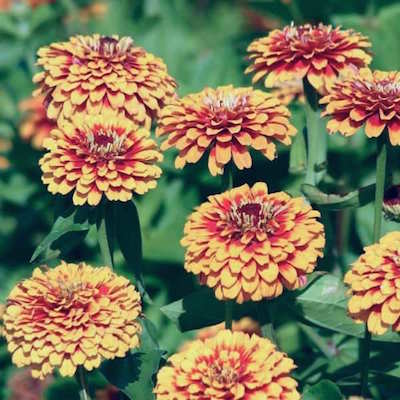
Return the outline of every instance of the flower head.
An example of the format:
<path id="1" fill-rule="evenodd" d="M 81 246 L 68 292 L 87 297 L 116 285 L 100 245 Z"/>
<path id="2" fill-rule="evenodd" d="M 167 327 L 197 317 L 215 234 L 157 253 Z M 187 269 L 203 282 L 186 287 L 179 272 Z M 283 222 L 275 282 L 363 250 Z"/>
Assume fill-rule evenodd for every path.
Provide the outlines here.
<path id="1" fill-rule="evenodd" d="M 103 359 L 111 359 L 124 356 L 130 349 L 138 346 L 141 327 L 138 318 L 141 312 L 140 296 L 128 279 L 114 274 L 109 267 L 94 268 L 85 264 L 69 264 L 62 262 L 58 267 L 45 271 L 36 267 L 31 278 L 21 282 L 10 293 L 4 318 L 4 328 L 9 350 L 12 354 L 12 360 L 18 367 L 31 366 L 33 377 L 42 379 L 58 367 L 61 376 L 73 376 L 78 366 L 82 366 L 89 371 L 98 367 Z"/>
<path id="2" fill-rule="evenodd" d="M 184 268 L 199 276 L 201 283 L 213 288 L 218 299 L 234 299 L 239 303 L 249 300 L 258 301 L 264 298 L 275 298 L 283 292 L 283 288 L 295 289 L 302 285 L 305 275 L 314 270 L 318 257 L 322 256 L 325 242 L 323 225 L 316 220 L 320 214 L 305 203 L 304 198 L 292 198 L 284 192 L 268 193 L 267 184 L 259 182 L 252 187 L 244 185 L 221 194 L 211 196 L 190 215 L 184 229 L 184 236 L 181 242 L 186 249 Z"/>
<path id="3" fill-rule="evenodd" d="M 249 317 L 244 317 L 237 321 L 233 321 L 232 331 L 236 332 L 241 332 L 246 333 L 250 335 L 255 334 L 261 336 L 261 328 L 258 322 Z M 224 330 L 224 323 L 220 323 L 220 324 L 204 328 L 198 331 L 195 337 L 200 340 L 205 340 L 213 337 L 217 335 L 220 331 Z"/>
<path id="4" fill-rule="evenodd" d="M 31 140 L 33 147 L 40 149 L 42 148 L 44 139 L 50 136 L 51 130 L 56 127 L 56 123 L 54 121 L 47 119 L 46 110 L 44 104 L 44 96 L 39 96 L 37 97 L 33 97 L 25 100 L 20 103 L 20 109 L 25 115 L 20 127 L 20 135 L 25 140 Z"/>
<path id="5" fill-rule="evenodd" d="M 395 185 L 390 187 L 385 191 L 384 195 L 383 208 L 384 214 L 386 218 L 393 221 L 400 222 L 400 185 Z"/>
<path id="6" fill-rule="evenodd" d="M 253 41 L 248 48 L 249 56 L 253 63 L 246 69 L 246 73 L 254 72 L 253 82 L 256 82 L 265 76 L 265 87 L 273 87 L 279 82 L 307 78 L 308 82 L 320 93 L 325 93 L 335 80 L 338 75 L 349 69 L 363 67 L 371 63 L 371 57 L 365 50 L 371 46 L 367 38 L 358 33 L 351 30 L 343 30 L 339 27 L 335 28 L 321 24 L 314 26 L 307 24 L 300 26 L 294 26 L 293 24 L 281 30 L 272 30 L 268 36 Z"/>
<path id="7" fill-rule="evenodd" d="M 345 136 L 352 136 L 360 127 L 365 126 L 365 132 L 368 137 L 379 137 L 386 127 L 389 133 L 389 138 L 392 145 L 400 145 L 400 73 L 396 72 L 372 71 L 364 67 L 358 74 L 350 76 L 334 84 L 330 93 L 319 101 L 323 104 L 326 104 L 326 108 L 322 115 L 331 117 L 326 127 L 330 133 L 339 132 Z"/>
<path id="8" fill-rule="evenodd" d="M 298 101 L 304 103 L 305 101 L 304 90 L 302 81 L 299 79 L 294 79 L 294 80 L 279 82 L 271 89 L 271 93 L 278 98 L 281 103 L 285 105 L 288 105 L 294 101 Z"/>
<path id="9" fill-rule="evenodd" d="M 59 193 L 64 195 L 73 191 L 73 204 L 78 205 L 97 205 L 104 194 L 109 201 L 129 201 L 132 197 L 132 193 L 142 194 L 157 186 L 156 180 L 161 176 L 161 169 L 155 164 L 163 159 L 155 142 L 149 137 L 150 133 L 144 129 L 138 129 L 134 123 L 123 117 L 115 117 L 107 115 L 91 116 L 78 116 L 73 117 L 71 122 L 67 121 L 59 122 L 59 126 L 51 132 L 51 137 L 45 141 L 44 146 L 48 151 L 39 162 L 43 173 L 42 180 L 44 184 L 48 185 L 48 190 L 54 194 Z"/>
<path id="10" fill-rule="evenodd" d="M 96 115 L 106 110 L 115 114 L 124 114 L 139 125 L 150 127 L 152 118 L 158 114 L 161 106 L 171 98 L 175 96 L 175 81 L 168 74 L 167 69 L 162 60 L 147 52 L 142 48 L 135 46 L 132 39 L 128 37 L 106 36 L 96 34 L 91 36 L 72 36 L 68 42 L 54 43 L 38 50 L 39 58 L 38 63 L 45 70 L 35 75 L 34 80 L 40 87 L 36 93 L 44 93 L 48 117 L 52 119 L 67 118 L 82 112 Z"/>
<path id="11" fill-rule="evenodd" d="M 349 315 L 357 322 L 363 322 L 367 323 L 368 329 L 372 334 L 384 334 L 391 326 L 393 331 L 400 332 L 400 236 L 400 232 L 391 232 L 383 237 L 379 242 L 365 248 L 364 252 L 352 266 L 351 270 L 347 272 L 344 279 L 345 283 L 349 285 L 351 297 L 348 304 Z"/>
<path id="12" fill-rule="evenodd" d="M 164 150 L 174 147 L 180 151 L 174 163 L 177 168 L 183 168 L 186 163 L 196 163 L 209 149 L 208 164 L 211 175 L 223 174 L 224 166 L 232 159 L 239 169 L 250 168 L 252 164 L 252 160 L 247 148 L 258 150 L 266 157 L 271 160 L 275 158 L 276 152 L 276 146 L 273 140 L 289 145 L 297 130 L 289 123 L 290 112 L 284 107 L 275 96 L 250 88 L 235 88 L 230 85 L 215 89 L 207 88 L 200 92 L 176 100 L 162 110 L 156 132 L 157 136 L 168 136 L 160 148 Z"/>
<path id="13" fill-rule="evenodd" d="M 155 392 L 157 400 L 171 400 L 180 399 L 201 400 L 230 399 L 241 400 L 262 399 L 279 400 L 277 399 L 299 400 L 300 396 L 296 389 L 298 383 L 288 375 L 295 367 L 294 362 L 283 353 L 279 352 L 269 340 L 256 335 L 250 336 L 246 333 L 223 330 L 211 339 L 194 341 L 189 347 L 169 358 L 169 364 L 161 369 L 158 374 Z"/>

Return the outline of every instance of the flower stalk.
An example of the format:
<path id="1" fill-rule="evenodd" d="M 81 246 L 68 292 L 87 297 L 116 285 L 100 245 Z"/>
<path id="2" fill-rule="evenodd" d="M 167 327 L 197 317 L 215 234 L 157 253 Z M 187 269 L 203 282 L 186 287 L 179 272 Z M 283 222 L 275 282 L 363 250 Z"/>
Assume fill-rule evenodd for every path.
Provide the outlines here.
<path id="1" fill-rule="evenodd" d="M 386 130 L 377 140 L 376 176 L 376 187 L 375 196 L 374 217 L 373 242 L 376 243 L 380 240 L 381 232 L 384 191 L 385 187 L 386 175 L 387 153 L 387 146 L 386 139 L 388 136 L 388 132 Z M 365 397 L 368 393 L 368 379 L 370 359 L 371 334 L 366 323 L 364 338 L 361 350 L 360 362 L 361 368 L 361 377 L 360 388 L 361 396 Z"/>
<path id="2" fill-rule="evenodd" d="M 307 164 L 305 181 L 304 183 L 316 186 L 323 177 L 327 156 L 327 137 L 325 123 L 321 117 L 318 102 L 318 94 L 314 88 L 309 83 L 307 79 L 303 79 L 303 83 L 305 95 L 307 100 L 305 105 L 306 117 L 307 147 Z"/>
<path id="3" fill-rule="evenodd" d="M 80 400 L 91 400 L 89 393 L 87 381 L 86 373 L 83 367 L 81 365 L 77 370 L 76 375 L 76 379 L 80 388 L 79 390 L 79 394 Z"/>
<path id="4" fill-rule="evenodd" d="M 98 241 L 103 261 L 106 266 L 113 268 L 114 264 L 114 259 L 113 255 L 114 251 L 114 221 L 112 209 L 110 209 L 110 205 L 105 202 L 99 206 L 99 219 L 97 225 L 97 229 Z"/>

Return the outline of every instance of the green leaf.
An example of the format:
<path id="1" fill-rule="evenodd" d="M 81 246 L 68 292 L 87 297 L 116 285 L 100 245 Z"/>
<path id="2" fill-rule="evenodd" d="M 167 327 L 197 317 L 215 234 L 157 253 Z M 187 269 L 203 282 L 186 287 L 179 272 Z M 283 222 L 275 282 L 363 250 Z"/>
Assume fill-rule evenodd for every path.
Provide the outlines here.
<path id="1" fill-rule="evenodd" d="M 164 353 L 158 346 L 154 339 L 154 334 L 148 331 L 149 326 L 152 324 L 147 320 L 145 325 L 143 322 L 143 332 L 141 338 L 142 343 L 140 348 L 130 353 L 125 357 L 107 361 L 101 365 L 100 370 L 108 381 L 117 387 L 132 400 L 154 400 L 155 398 L 153 391 L 155 375 L 159 368 L 162 357 Z"/>
<path id="2" fill-rule="evenodd" d="M 63 252 L 70 243 L 72 237 L 76 237 L 76 242 L 81 241 L 86 234 L 93 222 L 91 221 L 92 217 L 88 207 L 78 207 L 80 208 L 71 207 L 60 215 L 56 220 L 49 234 L 46 236 L 35 250 L 31 258 L 30 262 L 44 262 L 57 257 Z M 68 235 L 68 240 L 66 240 L 67 236 Z"/>
<path id="3" fill-rule="evenodd" d="M 121 251 L 128 265 L 129 269 L 133 271 L 136 279 L 136 283 L 141 295 L 145 297 L 147 301 L 151 301 L 145 290 L 145 288 L 142 273 L 142 243 L 140 222 L 137 209 L 133 201 L 129 202 L 123 203 L 116 203 L 114 216 L 115 218 L 115 231 L 117 240 Z"/>
<path id="4" fill-rule="evenodd" d="M 44 24 L 51 21 L 56 19 L 58 16 L 58 14 L 53 6 L 45 4 L 39 7 L 38 7 L 33 11 L 30 24 L 30 30 L 33 31 L 40 27 Z"/>
<path id="5" fill-rule="evenodd" d="M 50 385 L 46 390 L 44 394 L 44 400 L 58 400 L 62 399 L 75 400 L 79 400 L 79 387 L 74 378 L 64 378 L 62 379 L 57 379 L 52 383 Z"/>
<path id="6" fill-rule="evenodd" d="M 361 207 L 373 201 L 375 192 L 375 184 L 370 185 L 344 195 L 328 194 L 324 193 L 314 186 L 307 184 L 302 184 L 302 191 L 309 201 L 323 209 L 335 211 L 340 209 Z"/>
<path id="7" fill-rule="evenodd" d="M 181 299 L 162 307 L 161 310 L 169 319 L 176 323 L 182 332 L 214 325 L 224 320 L 224 311 L 225 313 L 224 303 L 216 299 L 212 290 L 208 288 L 203 288 Z"/>
<path id="8" fill-rule="evenodd" d="M 330 274 L 326 274 L 318 277 L 314 280 L 303 290 L 287 298 L 287 305 L 291 308 L 304 320 L 321 327 L 348 335 L 363 338 L 364 332 L 364 325 L 355 323 L 347 314 L 347 307 L 348 297 L 346 293 L 347 289 L 342 280 L 335 276 Z M 373 340 L 388 342 L 400 342 L 400 335 L 392 332 L 389 332 L 381 336 L 373 336 Z"/>
<path id="9" fill-rule="evenodd" d="M 343 400 L 344 396 L 342 395 L 340 390 L 337 385 L 332 382 L 328 380 L 323 380 L 318 383 L 312 386 L 305 389 L 303 393 L 302 400 Z"/>
<path id="10" fill-rule="evenodd" d="M 110 267 L 114 267 L 114 244 L 115 228 L 114 211 L 113 204 L 107 201 L 103 201 L 98 208 L 98 212 L 96 225 L 97 229 L 97 238 L 103 260 L 102 260 L 105 265 Z"/>

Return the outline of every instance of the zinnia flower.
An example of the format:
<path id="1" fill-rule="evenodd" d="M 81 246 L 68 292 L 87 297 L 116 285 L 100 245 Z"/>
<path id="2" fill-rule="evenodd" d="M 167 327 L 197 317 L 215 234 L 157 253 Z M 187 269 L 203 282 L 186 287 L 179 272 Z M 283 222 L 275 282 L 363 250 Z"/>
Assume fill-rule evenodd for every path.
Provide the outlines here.
<path id="1" fill-rule="evenodd" d="M 365 248 L 363 253 L 356 262 L 352 265 L 352 269 L 346 273 L 344 280 L 350 287 L 350 291 L 351 297 L 348 304 L 348 310 L 351 317 L 358 323 L 365 322 L 370 332 L 379 335 L 384 334 L 391 326 L 393 331 L 400 332 L 400 232 L 391 232 L 383 237 L 379 242 Z"/>
<path id="2" fill-rule="evenodd" d="M 73 204 L 78 205 L 98 205 L 103 195 L 110 201 L 129 201 L 132 197 L 132 193 L 142 194 L 157 186 L 156 180 L 161 176 L 161 170 L 155 163 L 162 160 L 162 156 L 153 140 L 149 138 L 150 134 L 146 129 L 138 129 L 134 123 L 124 117 L 113 117 L 108 115 L 90 116 L 78 116 L 73 117 L 71 122 L 67 121 L 59 122 L 59 127 L 51 132 L 51 137 L 45 141 L 44 146 L 48 151 L 39 162 L 43 173 L 42 180 L 44 184 L 48 185 L 48 190 L 54 194 L 59 193 L 65 195 L 73 191 Z"/>
<path id="3" fill-rule="evenodd" d="M 54 43 L 49 46 L 39 49 L 38 54 L 39 58 L 38 63 L 45 70 L 35 75 L 34 81 L 41 86 L 36 93 L 41 93 L 45 95 L 48 117 L 52 119 L 69 118 L 77 113 L 83 112 L 96 115 L 105 110 L 112 112 L 126 115 L 139 125 L 149 128 L 151 124 L 151 119 L 156 116 L 163 104 L 175 95 L 175 81 L 168 74 L 167 69 L 162 60 L 134 45 L 132 39 L 128 37 L 120 38 L 116 35 L 110 37 L 96 34 L 91 36 L 72 36 L 68 42 Z"/>
<path id="4" fill-rule="evenodd" d="M 296 389 L 298 383 L 288 375 L 295 367 L 294 362 L 283 353 L 279 352 L 269 340 L 255 335 L 250 336 L 244 333 L 224 330 L 212 339 L 194 341 L 187 349 L 170 357 L 168 365 L 159 370 L 155 392 L 157 400 L 174 400 L 178 399 L 203 400 L 228 399 L 243 400 L 261 399 L 276 400 L 280 399 L 291 400 L 299 400 L 300 396 Z"/>
<path id="5" fill-rule="evenodd" d="M 162 110 L 156 132 L 157 136 L 167 136 L 160 149 L 164 150 L 174 147 L 180 151 L 175 161 L 176 168 L 183 168 L 186 163 L 196 163 L 208 149 L 208 166 L 212 175 L 223 174 L 224 166 L 232 160 L 239 169 L 250 168 L 252 164 L 252 159 L 248 151 L 249 147 L 259 150 L 267 159 L 274 160 L 276 153 L 276 146 L 272 140 L 276 140 L 286 145 L 291 144 L 291 136 L 295 136 L 296 130 L 289 122 L 290 113 L 286 107 L 282 105 L 276 97 L 258 90 L 250 88 L 234 88 L 230 85 L 215 89 L 207 88 L 198 93 L 189 95 L 173 102 Z"/>
<path id="6" fill-rule="evenodd" d="M 56 127 L 56 123 L 54 121 L 47 119 L 46 110 L 43 103 L 44 99 L 43 95 L 38 97 L 33 97 L 25 100 L 20 103 L 20 109 L 25 115 L 20 127 L 20 135 L 25 140 L 31 140 L 33 146 L 38 149 L 42 148 L 44 139 L 49 137 L 51 130 Z"/>
<path id="7" fill-rule="evenodd" d="M 322 257 L 325 241 L 323 225 L 316 220 L 320 215 L 318 211 L 313 210 L 302 198 L 292 198 L 283 191 L 269 194 L 265 183 L 258 182 L 251 188 L 245 185 L 217 195 L 211 196 L 190 215 L 184 229 L 184 236 L 181 242 L 186 249 L 184 266 L 186 270 L 200 276 L 200 284 L 205 284 L 214 289 L 216 297 L 221 300 L 234 299 L 239 303 L 249 300 L 255 301 L 277 297 L 283 292 L 283 288 L 295 289 L 302 285 L 305 275 L 314 270 L 318 257 Z"/>
<path id="8" fill-rule="evenodd" d="M 295 26 L 293 24 L 281 30 L 272 30 L 268 36 L 253 41 L 248 48 L 249 56 L 253 63 L 246 69 L 246 73 L 254 72 L 253 82 L 257 82 L 265 76 L 265 87 L 273 87 L 279 82 L 307 78 L 308 82 L 320 93 L 325 93 L 335 80 L 338 75 L 351 69 L 364 67 L 371 62 L 371 56 L 365 51 L 371 45 L 367 38 L 358 33 L 351 30 L 343 30 L 339 27 L 335 28 L 321 24 L 314 26 L 307 24 L 300 26 Z"/>
<path id="9" fill-rule="evenodd" d="M 112 359 L 116 357 L 122 357 L 132 348 L 138 347 L 141 328 L 138 318 L 141 312 L 140 296 L 128 279 L 115 275 L 109 267 L 94 268 L 85 264 L 68 264 L 63 262 L 54 269 L 43 270 L 36 267 L 31 278 L 21 282 L 12 290 L 8 298 L 4 321 L 5 336 L 8 343 L 8 349 L 12 354 L 12 360 L 18 367 L 31 366 L 33 377 L 42 379 L 58 367 L 61 376 L 73 376 L 78 366 L 91 370 L 98 367 L 103 359 Z"/>
<path id="10" fill-rule="evenodd" d="M 393 185 L 386 190 L 384 194 L 383 208 L 384 214 L 386 218 L 393 221 L 400 222 L 400 185 Z"/>
<path id="11" fill-rule="evenodd" d="M 296 79 L 295 80 L 280 82 L 274 87 L 272 88 L 271 93 L 278 98 L 281 103 L 288 106 L 291 102 L 298 101 L 304 104 L 305 100 L 303 84 L 302 80 Z"/>
<path id="12" fill-rule="evenodd" d="M 367 68 L 363 68 L 358 74 L 350 76 L 343 80 L 336 82 L 329 94 L 320 100 L 321 104 L 326 104 L 326 109 L 322 115 L 327 115 L 331 118 L 326 127 L 330 133 L 339 132 L 345 136 L 352 136 L 360 127 L 365 126 L 365 132 L 368 137 L 379 137 L 386 127 L 389 134 L 389 138 L 392 145 L 400 145 L 400 73 L 396 72 L 372 71 Z"/>

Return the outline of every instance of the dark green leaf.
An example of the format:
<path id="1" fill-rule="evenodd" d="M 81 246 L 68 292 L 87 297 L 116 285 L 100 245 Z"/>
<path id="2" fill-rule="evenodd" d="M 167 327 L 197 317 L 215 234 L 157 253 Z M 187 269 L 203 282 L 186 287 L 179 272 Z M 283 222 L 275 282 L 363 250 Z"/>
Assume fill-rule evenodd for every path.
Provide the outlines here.
<path id="1" fill-rule="evenodd" d="M 341 393 L 337 385 L 332 382 L 328 380 L 323 380 L 318 383 L 312 386 L 305 389 L 303 393 L 302 400 L 341 400 L 345 398 Z"/>
<path id="2" fill-rule="evenodd" d="M 355 337 L 362 338 L 364 333 L 364 325 L 355 323 L 347 314 L 347 305 L 348 297 L 346 294 L 347 289 L 344 285 L 342 280 L 335 276 L 330 274 L 325 274 L 312 281 L 305 289 L 301 291 L 291 299 L 289 295 L 287 303 L 302 319 L 321 327 Z M 381 336 L 373 336 L 373 340 L 391 342 L 400 342 L 400 334 L 390 332 Z"/>
<path id="3" fill-rule="evenodd" d="M 50 232 L 43 240 L 35 250 L 35 251 L 31 258 L 30 262 L 45 262 L 51 258 L 57 257 L 62 251 L 62 246 L 66 244 L 68 245 L 69 240 L 64 240 L 69 233 L 69 238 L 76 233 L 79 240 L 81 240 L 85 236 L 91 225 L 90 214 L 88 208 L 84 207 L 74 208 L 76 207 L 71 207 L 57 218 Z M 62 237 L 63 241 L 59 241 Z"/>
<path id="4" fill-rule="evenodd" d="M 145 296 L 147 301 L 151 301 L 149 297 L 146 293 L 142 273 L 142 243 L 140 222 L 137 209 L 133 201 L 125 203 L 117 203 L 115 206 L 115 231 L 117 240 L 121 251 L 127 263 L 130 270 L 132 270 L 135 276 L 137 286 L 142 296 Z"/>
<path id="5" fill-rule="evenodd" d="M 55 19 L 58 17 L 58 14 L 53 6 L 44 4 L 40 7 L 37 7 L 34 11 L 32 15 L 30 26 L 31 31 L 33 31 L 38 28 L 42 25 Z"/>
<path id="6" fill-rule="evenodd" d="M 137 350 L 130 353 L 125 357 L 104 362 L 101 367 L 101 371 L 108 381 L 117 387 L 132 400 L 154 400 L 153 388 L 155 375 L 159 368 L 163 352 L 154 340 L 154 332 L 149 332 L 148 328 L 152 329 L 150 321 L 143 322 L 143 331 L 141 339 L 141 347 Z"/>
<path id="7" fill-rule="evenodd" d="M 75 400 L 79 400 L 79 387 L 74 378 L 64 378 L 62 379 L 56 379 L 46 390 L 44 394 L 44 400 L 58 400 L 62 399 Z"/>
<path id="8" fill-rule="evenodd" d="M 302 184 L 302 190 L 304 194 L 310 202 L 318 206 L 322 209 L 331 210 L 338 210 L 346 208 L 352 208 L 361 207 L 373 201 L 374 199 L 375 185 L 370 185 L 349 193 L 345 195 L 329 194 L 324 193 L 314 186 L 307 184 Z"/>

